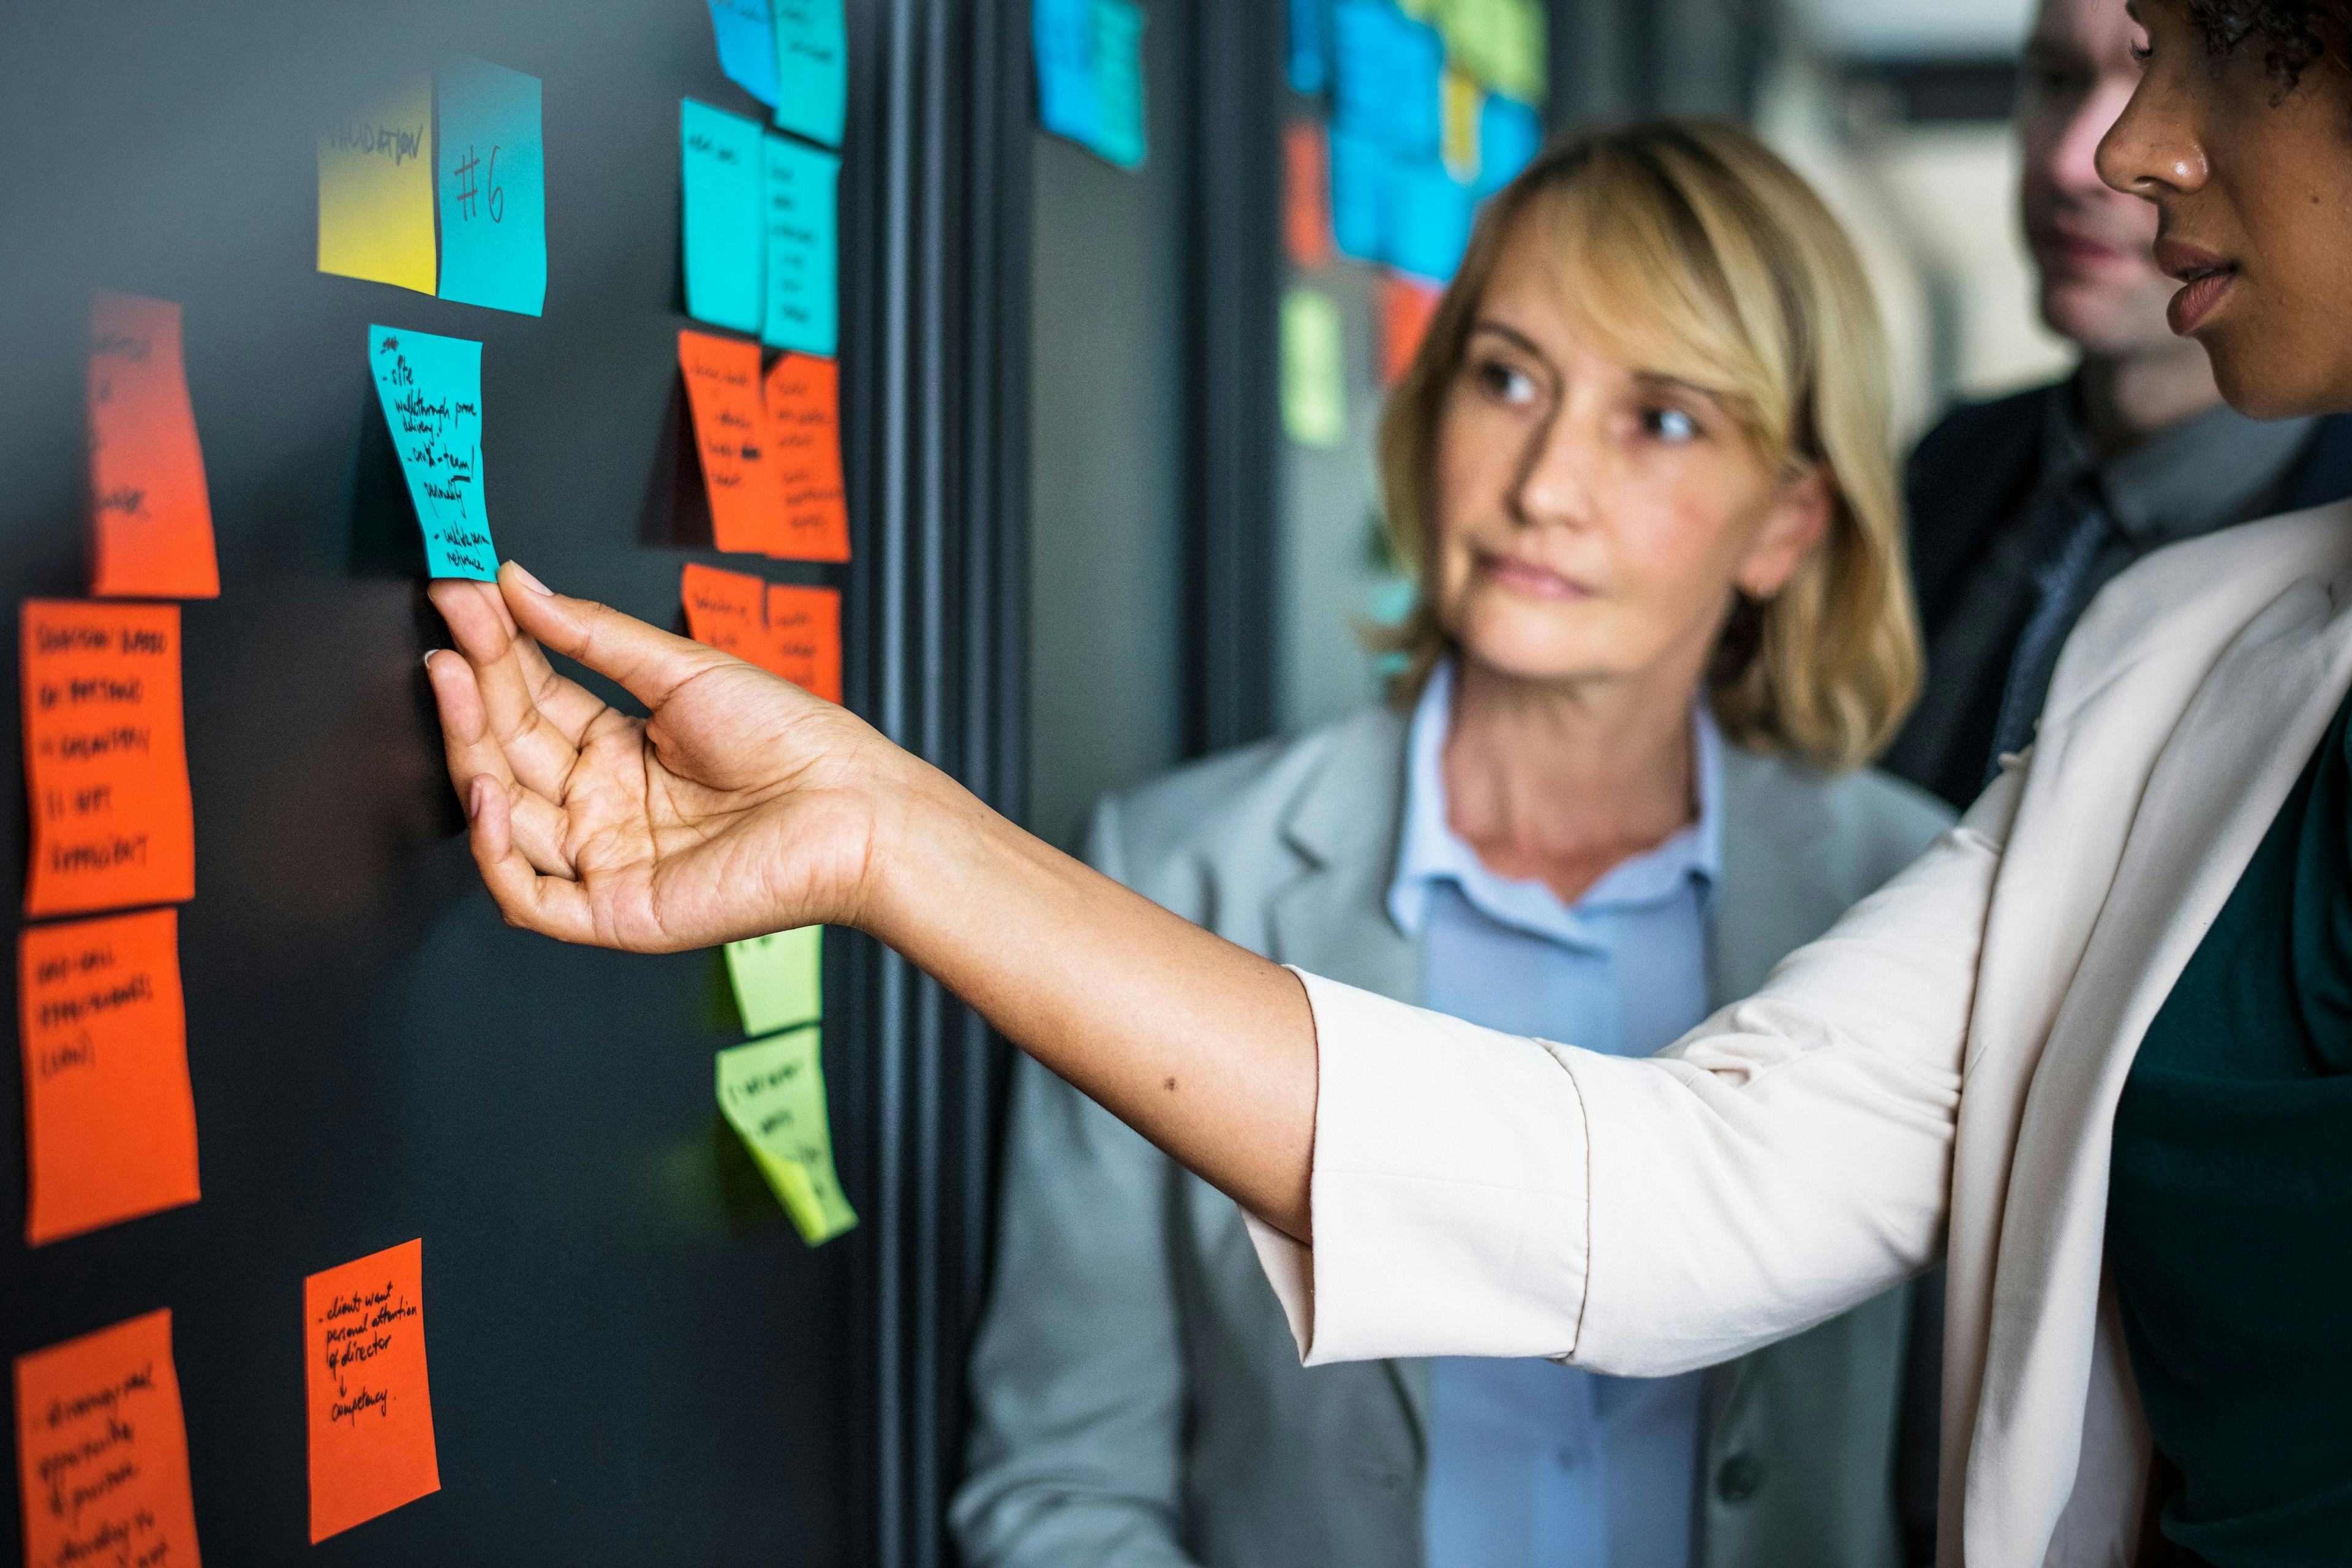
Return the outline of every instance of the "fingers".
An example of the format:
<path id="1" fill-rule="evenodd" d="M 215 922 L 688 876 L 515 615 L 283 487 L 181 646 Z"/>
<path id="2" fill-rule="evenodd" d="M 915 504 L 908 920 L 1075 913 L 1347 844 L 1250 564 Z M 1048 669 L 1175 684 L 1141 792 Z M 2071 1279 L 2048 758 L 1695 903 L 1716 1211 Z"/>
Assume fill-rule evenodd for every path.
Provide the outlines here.
<path id="1" fill-rule="evenodd" d="M 617 681 L 649 709 L 658 709 L 678 688 L 696 676 L 734 661 L 730 657 L 694 641 L 673 635 L 600 604 L 557 595 L 511 561 L 501 568 L 499 583 L 505 604 L 520 630 L 546 647 Z"/>
<path id="2" fill-rule="evenodd" d="M 459 651 L 472 667 L 488 728 L 506 752 L 510 770 L 528 786 L 551 797 L 561 796 L 565 779 L 577 758 L 576 739 L 602 705 L 589 693 L 555 675 L 535 646 L 516 628 L 495 585 L 454 579 L 436 583 L 429 592 L 446 622 Z M 571 733 L 542 705 L 541 693 L 558 712 L 585 705 L 585 711 L 572 714 L 578 728 Z"/>
<path id="3" fill-rule="evenodd" d="M 501 913 L 512 924 L 568 942 L 587 942 L 594 936 L 593 912 L 586 890 L 579 882 L 539 875 L 516 842 L 508 793 L 488 776 L 475 776 L 465 788 L 472 826 L 468 840 L 479 871 Z"/>
<path id="4" fill-rule="evenodd" d="M 511 811 L 516 837 L 533 865 L 542 872 L 570 878 L 577 875 L 565 848 L 565 816 L 557 805 L 518 778 L 509 765 L 508 753 L 492 733 L 477 672 L 465 659 L 437 652 L 426 656 L 425 668 L 441 714 L 446 756 L 453 784 L 465 793 L 476 780 L 488 780 L 506 799 Z"/>

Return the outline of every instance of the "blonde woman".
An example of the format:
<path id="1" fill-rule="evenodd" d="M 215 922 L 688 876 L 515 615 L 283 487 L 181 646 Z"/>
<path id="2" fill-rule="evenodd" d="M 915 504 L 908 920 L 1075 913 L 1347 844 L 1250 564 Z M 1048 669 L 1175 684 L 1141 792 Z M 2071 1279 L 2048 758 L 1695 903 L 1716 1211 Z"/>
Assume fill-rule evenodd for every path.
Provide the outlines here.
<path id="1" fill-rule="evenodd" d="M 1845 237 L 1799 179 L 1740 132 L 1663 123 L 1577 141 L 1531 168 L 1489 216 L 1385 417 L 1381 463 L 1393 541 L 1422 583 L 1391 701 L 1301 738 L 1211 759 L 1096 810 L 1085 856 L 1096 868 L 1254 952 L 1482 1025 L 1639 1057 L 1664 1047 L 1917 855 L 1949 818 L 1908 785 L 1858 770 L 1908 706 L 1918 665 L 1902 563 L 1877 321 Z M 1902 1561 L 1894 1479 L 1907 1297 L 1899 1291 L 1707 1373 L 1624 1381 L 1536 1360 L 1405 1359 L 1305 1371 L 1234 1205 L 1049 1071 L 1024 1060 L 1014 1090 L 994 1297 L 973 1355 L 974 1430 L 953 1524 L 973 1567 L 1550 1568 L 1891 1568 Z"/>

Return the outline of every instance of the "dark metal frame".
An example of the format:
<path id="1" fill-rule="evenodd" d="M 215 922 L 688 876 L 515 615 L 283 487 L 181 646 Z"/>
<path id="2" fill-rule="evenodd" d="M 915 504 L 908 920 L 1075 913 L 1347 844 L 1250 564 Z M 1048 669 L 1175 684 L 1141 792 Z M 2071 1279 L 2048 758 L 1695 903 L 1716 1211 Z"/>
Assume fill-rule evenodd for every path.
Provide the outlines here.
<path id="1" fill-rule="evenodd" d="M 1000 811 L 1020 812 L 1024 753 L 1028 35 L 1025 0 L 867 0 L 848 8 L 855 106 L 850 159 L 865 148 L 868 165 L 844 182 L 844 392 L 851 494 L 862 523 L 859 557 L 850 574 L 851 699 L 885 733 L 961 780 Z M 984 1280 L 992 1129 L 1005 1049 L 979 1018 L 895 952 L 856 941 L 840 973 L 877 1056 L 869 1118 L 874 1344 L 874 1563 L 881 1568 L 930 1568 L 948 1560 L 943 1515 L 961 1455 L 964 1352 Z"/>

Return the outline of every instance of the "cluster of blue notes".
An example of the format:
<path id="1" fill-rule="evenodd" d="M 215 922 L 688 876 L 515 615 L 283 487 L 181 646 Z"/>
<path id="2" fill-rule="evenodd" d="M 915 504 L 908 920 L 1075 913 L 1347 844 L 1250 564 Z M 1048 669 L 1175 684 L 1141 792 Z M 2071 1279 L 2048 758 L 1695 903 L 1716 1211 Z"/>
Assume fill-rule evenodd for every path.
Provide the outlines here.
<path id="1" fill-rule="evenodd" d="M 1331 204 L 1334 240 L 1339 252 L 1355 259 L 1370 262 L 1385 261 L 1387 250 L 1384 218 L 1390 161 L 1380 145 L 1335 129 L 1329 136 Z"/>
<path id="2" fill-rule="evenodd" d="M 1448 281 L 1458 268 L 1469 241 L 1475 212 L 1473 194 L 1439 163 L 1399 163 L 1389 168 L 1381 214 L 1386 261 L 1397 270 L 1435 282 Z"/>
<path id="3" fill-rule="evenodd" d="M 764 227 L 765 282 L 762 340 L 771 346 L 828 358 L 836 353 L 837 202 L 838 157 L 774 134 L 766 137 L 761 210 Z"/>
<path id="4" fill-rule="evenodd" d="M 726 75 L 762 104 L 772 108 L 778 103 L 778 52 L 769 0 L 708 0 L 720 66 Z"/>
<path id="5" fill-rule="evenodd" d="M 768 292 L 764 242 L 765 133 L 760 124 L 689 100 L 681 100 L 681 234 L 688 311 L 698 320 L 748 333 L 761 331 Z"/>
<path id="6" fill-rule="evenodd" d="M 1148 151 L 1144 44 L 1147 15 L 1133 0 L 1034 0 L 1032 37 L 1041 126 L 1122 168 L 1140 168 Z"/>
<path id="7" fill-rule="evenodd" d="M 483 500 L 481 343 L 380 325 L 368 327 L 368 360 L 380 402 L 413 500 L 426 550 L 430 576 L 494 580 L 498 560 Z"/>
<path id="8" fill-rule="evenodd" d="M 438 294 L 445 299 L 534 315 L 542 312 L 547 279 L 541 82 L 537 78 L 468 57 L 445 64 L 437 73 L 439 270 Z"/>
<path id="9" fill-rule="evenodd" d="M 829 147 L 841 146 L 845 110 L 846 45 L 842 0 L 772 0 L 772 22 L 775 84 L 774 121 L 779 128 Z"/>
<path id="10" fill-rule="evenodd" d="M 1538 112 L 1528 106 L 1495 93 L 1484 97 L 1479 117 L 1479 168 L 1475 190 L 1481 198 L 1502 188 L 1533 160 L 1542 144 L 1542 127 Z"/>
<path id="11" fill-rule="evenodd" d="M 1372 142 L 1402 160 L 1434 159 L 1439 153 L 1444 43 L 1436 29 L 1406 16 L 1389 0 L 1336 0 L 1333 11 L 1335 50 L 1335 124 L 1337 130 Z"/>

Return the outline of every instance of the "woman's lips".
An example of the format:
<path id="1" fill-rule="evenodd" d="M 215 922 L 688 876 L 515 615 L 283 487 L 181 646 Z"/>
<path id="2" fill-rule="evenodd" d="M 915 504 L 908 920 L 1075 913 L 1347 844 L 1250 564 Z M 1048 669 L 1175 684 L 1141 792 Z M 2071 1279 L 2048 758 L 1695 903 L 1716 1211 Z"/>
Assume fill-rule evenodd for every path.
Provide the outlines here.
<path id="1" fill-rule="evenodd" d="M 2175 240 L 2163 239 L 2156 246 L 2156 258 L 2160 270 L 2184 284 L 2168 305 L 2168 321 L 2175 334 L 2188 336 L 2210 317 L 2234 284 L 2239 268 L 2225 258 Z"/>
<path id="2" fill-rule="evenodd" d="M 1500 555 L 1480 556 L 1479 570 L 1497 586 L 1524 596 L 1557 600 L 1568 600 L 1590 596 L 1590 590 L 1568 577 L 1540 566 Z"/>

